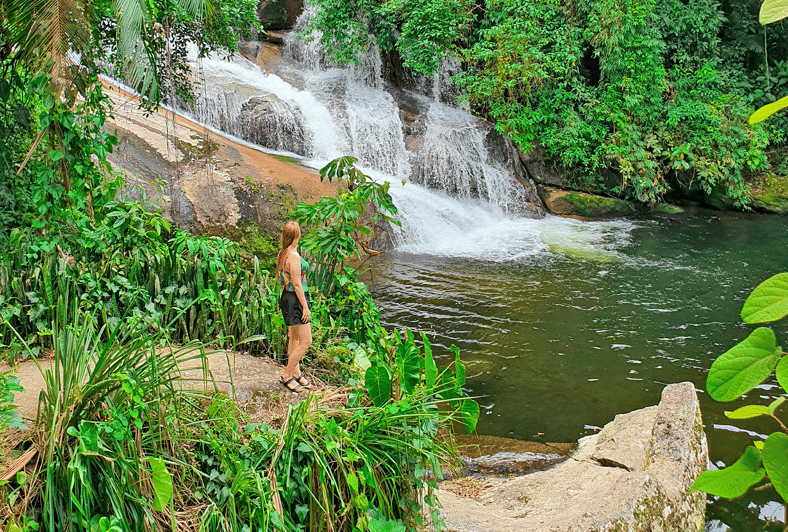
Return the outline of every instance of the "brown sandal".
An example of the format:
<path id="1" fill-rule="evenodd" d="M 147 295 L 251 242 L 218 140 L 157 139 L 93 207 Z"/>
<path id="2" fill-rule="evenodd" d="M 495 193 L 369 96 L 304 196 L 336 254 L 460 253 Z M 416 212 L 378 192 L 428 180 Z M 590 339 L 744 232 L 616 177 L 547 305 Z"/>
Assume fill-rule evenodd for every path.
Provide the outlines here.
<path id="1" fill-rule="evenodd" d="M 302 387 L 310 391 L 312 388 L 311 384 L 302 374 L 295 377 L 296 382 Z"/>
<path id="2" fill-rule="evenodd" d="M 297 378 L 293 377 L 287 380 L 280 376 L 280 383 L 286 388 L 290 391 L 294 393 L 300 393 L 303 386 L 299 384 Z M 295 383 L 295 386 L 291 386 L 291 383 Z"/>

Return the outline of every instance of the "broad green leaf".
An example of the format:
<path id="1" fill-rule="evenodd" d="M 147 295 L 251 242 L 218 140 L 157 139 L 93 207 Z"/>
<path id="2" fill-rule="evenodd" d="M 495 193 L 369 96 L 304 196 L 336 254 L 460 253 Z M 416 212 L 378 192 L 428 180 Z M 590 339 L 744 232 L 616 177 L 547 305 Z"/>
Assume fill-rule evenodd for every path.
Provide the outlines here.
<path id="1" fill-rule="evenodd" d="M 479 404 L 474 400 L 470 399 L 466 399 L 462 402 L 461 411 L 461 418 L 466 430 L 466 434 L 470 435 L 474 429 L 478 420 L 480 413 Z"/>
<path id="2" fill-rule="evenodd" d="M 424 347 L 425 359 L 425 383 L 428 390 L 432 390 L 436 383 L 438 374 L 438 369 L 433 357 L 431 349 L 431 345 L 426 335 L 422 331 L 421 335 Z"/>
<path id="3" fill-rule="evenodd" d="M 759 22 L 763 25 L 769 24 L 783 19 L 784 18 L 788 17 L 788 0 L 765 0 L 761 6 L 759 14 Z"/>
<path id="4" fill-rule="evenodd" d="M 748 446 L 742 456 L 732 466 L 719 470 L 705 471 L 698 477 L 690 488 L 690 492 L 698 490 L 713 495 L 726 498 L 735 498 L 744 494 L 748 489 L 762 480 L 765 475 L 765 471 L 761 466 L 761 451 L 752 446 Z"/>
<path id="5" fill-rule="evenodd" d="M 50 157 L 52 161 L 53 162 L 57 162 L 66 156 L 63 153 L 58 150 L 51 150 L 50 153 Z"/>
<path id="6" fill-rule="evenodd" d="M 788 501 L 788 435 L 781 432 L 775 432 L 770 435 L 764 443 L 764 447 L 762 452 L 763 464 L 771 482 L 784 501 Z"/>
<path id="7" fill-rule="evenodd" d="M 346 477 L 347 484 L 350 489 L 352 495 L 358 494 L 358 478 L 356 474 L 351 472 Z"/>
<path id="8" fill-rule="evenodd" d="M 788 357 L 782 357 L 779 362 L 776 369 L 776 377 L 778 381 L 782 388 L 788 393 Z M 785 400 L 784 398 L 781 399 Z"/>
<path id="9" fill-rule="evenodd" d="M 456 388 L 458 392 L 465 383 L 466 377 L 466 372 L 464 364 L 461 362 L 459 349 L 455 345 L 451 345 L 450 349 L 455 355 L 455 370 Z"/>
<path id="10" fill-rule="evenodd" d="M 163 511 L 169 504 L 173 495 L 173 477 L 169 472 L 164 461 L 160 458 L 148 457 L 148 461 L 151 467 L 152 476 L 154 491 L 154 498 L 152 506 L 155 511 Z"/>
<path id="11" fill-rule="evenodd" d="M 764 415 L 770 415 L 771 413 L 769 407 L 761 405 L 747 405 L 732 411 L 726 411 L 725 414 L 729 419 L 747 419 Z"/>
<path id="12" fill-rule="evenodd" d="M 710 369 L 707 379 L 706 387 L 709 394 L 715 400 L 724 402 L 734 400 L 764 381 L 771 373 L 777 364 L 781 351 L 776 345 L 776 340 L 773 332 L 769 328 L 762 327 L 753 331 L 748 337 L 715 360 Z"/>
<path id="13" fill-rule="evenodd" d="M 788 315 L 788 273 L 780 273 L 766 280 L 757 286 L 746 300 L 741 312 L 741 318 L 746 323 L 762 323 L 776 321 Z M 785 102 L 788 106 L 788 96 Z"/>
<path id="14" fill-rule="evenodd" d="M 373 402 L 377 406 L 381 406 L 389 400 L 392 386 L 390 377 L 387 369 L 383 365 L 375 364 L 365 371 L 365 386 Z"/>
<path id="15" fill-rule="evenodd" d="M 89 455 L 99 455 L 98 428 L 96 424 L 94 423 L 82 420 L 79 424 L 79 440 L 82 454 Z"/>
<path id="16" fill-rule="evenodd" d="M 365 349 L 359 346 L 355 349 L 354 354 L 354 363 L 360 370 L 365 372 L 371 365 L 369 355 Z"/>
<path id="17" fill-rule="evenodd" d="M 405 329 L 405 339 L 397 344 L 396 357 L 397 363 L 401 376 L 402 385 L 404 392 L 409 394 L 413 392 L 420 379 L 420 371 L 421 361 L 420 354 L 415 345 L 413 334 L 410 330 Z"/>

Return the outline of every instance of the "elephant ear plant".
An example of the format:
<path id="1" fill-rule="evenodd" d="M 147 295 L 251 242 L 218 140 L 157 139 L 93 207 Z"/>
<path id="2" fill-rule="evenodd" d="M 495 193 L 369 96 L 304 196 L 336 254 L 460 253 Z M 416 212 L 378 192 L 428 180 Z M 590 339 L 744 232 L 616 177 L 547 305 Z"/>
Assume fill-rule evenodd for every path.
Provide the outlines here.
<path id="1" fill-rule="evenodd" d="M 783 500 L 788 502 L 788 427 L 776 413 L 787 398 L 783 395 L 768 405 L 747 405 L 726 413 L 727 418 L 740 420 L 764 416 L 774 419 L 779 430 L 770 434 L 764 441 L 754 441 L 734 464 L 726 468 L 702 473 L 691 488 L 724 498 L 736 498 L 746 493 L 749 489 L 767 479 Z M 724 402 L 732 401 L 749 392 L 776 372 L 776 378 L 782 389 L 788 393 L 788 358 L 777 342 L 774 332 L 769 327 L 758 327 L 748 337 L 715 360 L 710 369 L 707 379 L 707 391 L 713 399 Z M 788 273 L 780 273 L 768 279 L 755 288 L 745 302 L 741 312 L 742 321 L 749 324 L 759 324 L 781 320 L 788 315 Z"/>

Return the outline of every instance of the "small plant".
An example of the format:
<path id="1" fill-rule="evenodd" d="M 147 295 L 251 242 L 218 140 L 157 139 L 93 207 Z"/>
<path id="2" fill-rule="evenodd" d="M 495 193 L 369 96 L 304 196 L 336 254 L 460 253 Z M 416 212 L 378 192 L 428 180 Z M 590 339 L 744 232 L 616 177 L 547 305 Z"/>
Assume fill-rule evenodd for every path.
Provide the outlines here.
<path id="1" fill-rule="evenodd" d="M 787 397 L 783 395 L 768 405 L 748 405 L 726 413 L 730 419 L 743 420 L 763 416 L 768 417 L 775 421 L 779 430 L 770 434 L 764 441 L 755 441 L 735 463 L 726 468 L 702 473 L 694 483 L 691 489 L 726 498 L 739 497 L 766 479 L 784 501 L 788 501 L 788 428 L 785 423 L 785 414 L 777 415 Z M 775 372 L 778 383 L 788 394 L 788 354 L 779 347 L 774 332 L 769 327 L 758 327 L 744 340 L 717 358 L 710 368 L 706 385 L 709 396 L 718 401 L 732 401 L 747 393 L 770 377 Z M 741 312 L 744 323 L 755 324 L 778 321 L 788 316 L 788 273 L 780 273 L 759 284 L 745 302 Z"/>
<path id="2" fill-rule="evenodd" d="M 27 429 L 19 414 L 15 411 L 16 407 L 14 404 L 14 392 L 21 392 L 25 390 L 19 384 L 19 378 L 13 376 L 13 371 L 0 373 L 0 432 L 7 428 L 12 428 Z"/>

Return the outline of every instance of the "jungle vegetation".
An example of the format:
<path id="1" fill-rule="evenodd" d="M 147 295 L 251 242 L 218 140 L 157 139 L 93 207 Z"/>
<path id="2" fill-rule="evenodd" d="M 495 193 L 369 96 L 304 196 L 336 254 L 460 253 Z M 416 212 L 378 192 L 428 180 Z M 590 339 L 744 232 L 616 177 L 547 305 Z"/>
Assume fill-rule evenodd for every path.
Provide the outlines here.
<path id="1" fill-rule="evenodd" d="M 402 531 L 421 528 L 443 461 L 455 454 L 449 428 L 454 420 L 472 430 L 479 407 L 462 391 L 466 373 L 457 353 L 447 368 L 437 367 L 427 338 L 383 329 L 370 294 L 349 263 L 357 253 L 352 236 L 368 231 L 361 216 L 371 203 L 392 222 L 396 213 L 386 186 L 373 183 L 353 167 L 353 158 L 343 158 L 323 169 L 324 176 L 344 182 L 337 197 L 297 207 L 309 259 L 322 266 L 313 286 L 314 345 L 307 359 L 329 385 L 329 394 L 312 395 L 270 422 L 253 424 L 231 398 L 217 393 L 205 363 L 212 350 L 238 348 L 283 359 L 287 332 L 277 306 L 280 286 L 266 268 L 269 257 L 249 257 L 228 239 L 194 235 L 170 225 L 155 204 L 118 199 L 123 180 L 106 161 L 118 138 L 105 126 L 113 105 L 102 89 L 101 74 L 121 76 L 139 92 L 141 105 L 152 111 L 160 103 L 191 99 L 185 54 L 234 49 L 239 38 L 260 32 L 254 0 L 0 0 L 0 277 L 0 357 L 11 367 L 25 359 L 37 364 L 45 381 L 34 423 L 25 427 L 12 402 L 21 384 L 12 371 L 0 373 L 0 474 L 12 471 L 0 481 L 0 528 L 3 532 L 199 530 L 212 531 L 319 530 Z M 201 372 L 197 391 L 180 384 L 185 368 Z M 51 369 L 46 369 L 43 356 L 51 357 Z"/>
<path id="2" fill-rule="evenodd" d="M 747 121 L 753 110 L 788 94 L 788 24 L 783 20 L 763 27 L 758 21 L 759 0 L 594 0 L 588 1 L 522 0 L 313 0 L 321 8 L 310 27 L 317 30 L 333 61 L 354 62 L 374 43 L 392 58 L 420 74 L 434 73 L 446 59 L 460 62 L 463 70 L 455 78 L 473 112 L 489 118 L 523 150 L 543 150 L 551 162 L 581 187 L 651 204 L 674 195 L 706 194 L 719 190 L 740 206 L 746 204 L 746 179 L 751 172 L 769 171 L 788 174 L 788 115 L 782 112 L 763 124 L 752 126 Z"/>

